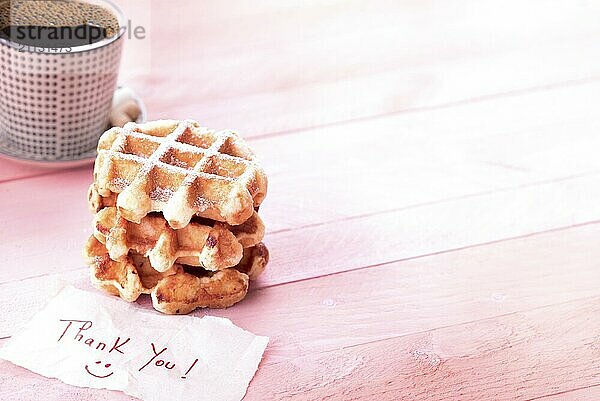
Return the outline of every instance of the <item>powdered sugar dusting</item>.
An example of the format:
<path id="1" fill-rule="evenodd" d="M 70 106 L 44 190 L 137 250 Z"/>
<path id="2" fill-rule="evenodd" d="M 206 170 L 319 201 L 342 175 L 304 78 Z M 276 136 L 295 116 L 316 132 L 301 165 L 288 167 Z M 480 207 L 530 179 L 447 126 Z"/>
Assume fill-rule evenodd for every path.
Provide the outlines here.
<path id="1" fill-rule="evenodd" d="M 222 204 L 228 201 L 216 195 L 212 189 L 227 185 L 229 191 L 245 191 L 256 192 L 258 184 L 252 177 L 263 173 L 252 160 L 252 154 L 237 134 L 227 130 L 217 132 L 201 127 L 197 123 L 190 121 L 180 121 L 174 130 L 165 135 L 155 136 L 137 130 L 137 126 L 132 123 L 120 131 L 121 145 L 129 139 L 147 141 L 158 146 L 152 145 L 153 152 L 136 152 L 128 153 L 123 147 L 113 142 L 111 148 L 100 152 L 106 152 L 110 162 L 127 171 L 128 179 L 116 178 L 111 181 L 115 192 L 120 192 L 131 184 L 132 180 L 154 188 L 149 191 L 148 195 L 152 201 L 166 204 L 171 200 L 175 192 L 181 191 L 186 204 L 191 193 L 199 191 L 213 199 L 206 199 L 203 195 L 195 197 L 193 205 L 197 214 L 216 209 L 221 212 Z M 174 179 L 163 178 L 171 175 L 175 175 Z M 242 208 L 241 204 L 235 206 Z"/>
<path id="2" fill-rule="evenodd" d="M 173 192 L 174 191 L 169 188 L 167 188 L 155 187 L 150 193 L 149 195 L 152 200 L 157 201 L 166 202 L 173 196 Z"/>
<path id="3" fill-rule="evenodd" d="M 169 164 L 175 166 L 183 168 L 187 168 L 188 164 L 185 162 L 175 157 L 172 153 L 168 153 L 163 160 Z"/>
<path id="4" fill-rule="evenodd" d="M 124 179 L 119 177 L 116 177 L 111 180 L 112 187 L 113 186 L 118 189 L 122 190 L 127 187 L 130 183 L 130 182 Z"/>
<path id="5" fill-rule="evenodd" d="M 205 211 L 213 206 L 212 202 L 203 197 L 200 196 L 195 199 L 194 203 L 194 207 L 200 212 L 204 212 Z"/>

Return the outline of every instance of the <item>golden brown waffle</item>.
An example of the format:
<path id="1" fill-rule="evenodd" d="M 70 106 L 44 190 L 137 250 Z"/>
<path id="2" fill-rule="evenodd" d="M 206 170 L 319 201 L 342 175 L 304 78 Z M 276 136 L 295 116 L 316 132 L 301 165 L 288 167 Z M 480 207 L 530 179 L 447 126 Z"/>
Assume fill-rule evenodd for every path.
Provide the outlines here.
<path id="1" fill-rule="evenodd" d="M 170 269 L 175 262 L 195 266 L 199 266 L 212 271 L 220 270 L 237 265 L 242 257 L 242 248 L 254 246 L 261 241 L 264 235 L 264 225 L 256 212 L 241 226 L 232 227 L 222 223 L 201 223 L 193 221 L 184 228 L 177 230 L 172 229 L 160 215 L 151 214 L 144 217 L 138 225 L 122 218 L 116 207 L 107 207 L 97 212 L 94 218 L 94 236 L 105 245 L 111 258 L 118 261 L 122 260 L 132 251 L 147 256 L 153 268 L 160 272 Z"/>
<path id="2" fill-rule="evenodd" d="M 176 264 L 166 272 L 159 273 L 151 267 L 147 258 L 131 252 L 123 261 L 114 261 L 109 257 L 107 249 L 93 235 L 88 241 L 84 250 L 84 256 L 91 269 L 92 283 L 97 287 L 111 294 L 118 295 L 125 300 L 133 302 L 142 294 L 151 294 L 154 308 L 164 313 L 173 314 L 186 314 L 199 307 L 220 308 L 229 307 L 244 298 L 247 292 L 249 276 L 244 272 L 257 272 L 256 266 L 265 266 L 268 260 L 268 251 L 262 243 L 244 250 L 244 257 L 238 266 L 213 273 L 194 267 L 186 267 Z"/>
<path id="3" fill-rule="evenodd" d="M 197 122 L 165 120 L 142 124 L 129 123 L 123 128 L 114 128 L 104 133 L 99 142 L 94 174 L 99 194 L 105 197 L 117 192 L 117 205 L 125 219 L 137 223 L 151 211 L 161 211 L 172 228 L 184 228 L 194 215 L 238 226 L 252 216 L 253 209 L 259 206 L 266 195 L 267 179 L 263 171 L 254 161 L 254 155 L 241 138 L 232 131 L 215 131 L 201 127 Z"/>
<path id="4" fill-rule="evenodd" d="M 169 276 L 160 280 L 151 293 L 153 307 L 160 312 L 167 314 L 186 314 L 198 308 L 226 308 L 240 301 L 246 296 L 248 289 L 248 276 L 233 268 L 229 268 L 210 275 L 200 277 L 186 273 Z"/>
<path id="5" fill-rule="evenodd" d="M 223 223 L 216 223 L 225 225 L 236 237 L 245 249 L 246 248 L 256 245 L 264 236 L 265 229 L 264 224 L 256 211 L 250 218 L 240 225 L 233 226 Z M 89 186 L 88 195 L 88 204 L 90 211 L 95 214 L 106 207 L 116 207 L 117 201 L 117 194 L 113 193 L 109 193 L 106 197 L 100 195 L 95 184 Z"/>
<path id="6" fill-rule="evenodd" d="M 269 252 L 266 246 L 261 242 L 252 247 L 244 248 L 243 256 L 241 261 L 236 267 L 237 270 L 248 275 L 250 280 L 253 281 L 257 279 L 263 272 L 269 261 Z"/>
<path id="7" fill-rule="evenodd" d="M 162 278 L 175 273 L 184 271 L 178 264 L 165 272 L 161 273 L 155 271 L 137 255 L 128 256 L 121 261 L 115 261 L 111 259 L 104 245 L 92 236 L 88 241 L 84 249 L 84 257 L 91 270 L 91 279 L 94 286 L 111 294 L 116 295 L 129 302 L 135 301 L 141 294 L 145 293 L 149 294 L 151 290 L 158 282 Z"/>
<path id="8" fill-rule="evenodd" d="M 95 183 L 92 183 L 88 190 L 88 205 L 89 209 L 92 213 L 96 213 L 103 209 L 107 207 L 116 206 L 117 200 L 117 194 L 111 192 L 106 195 L 108 196 L 101 196 L 98 191 Z"/>

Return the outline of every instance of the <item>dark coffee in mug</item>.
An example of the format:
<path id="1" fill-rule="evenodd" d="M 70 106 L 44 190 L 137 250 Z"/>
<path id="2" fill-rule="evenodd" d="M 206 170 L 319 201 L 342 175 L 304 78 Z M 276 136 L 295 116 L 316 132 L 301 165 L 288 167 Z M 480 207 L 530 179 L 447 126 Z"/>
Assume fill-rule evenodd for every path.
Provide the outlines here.
<path id="1" fill-rule="evenodd" d="M 98 5 L 79 0 L 0 0 L 0 37 L 20 45 L 44 48 L 70 48 L 93 44 L 118 34 L 119 26 L 118 18 L 108 9 Z"/>

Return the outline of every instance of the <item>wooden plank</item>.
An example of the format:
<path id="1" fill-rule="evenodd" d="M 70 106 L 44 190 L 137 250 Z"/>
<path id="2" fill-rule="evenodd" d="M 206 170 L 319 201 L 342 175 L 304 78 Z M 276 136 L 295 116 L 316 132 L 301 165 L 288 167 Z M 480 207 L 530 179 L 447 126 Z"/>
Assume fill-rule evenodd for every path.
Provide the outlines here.
<path id="1" fill-rule="evenodd" d="M 595 224 L 400 262 L 382 266 L 265 288 L 254 287 L 250 295 L 241 303 L 227 310 L 198 311 L 197 316 L 208 314 L 229 318 L 241 327 L 273 338 L 265 363 L 272 363 L 308 352 L 321 352 L 466 322 L 600 294 L 597 284 L 600 280 L 600 273 L 594 261 L 600 257 L 600 248 L 595 245 L 600 234 L 600 224 Z M 47 275 L 38 278 L 0 284 L 0 301 L 6 311 L 0 318 L 0 337 L 10 336 L 18 326 L 31 318 L 34 312 L 55 293 L 59 283 L 73 283 L 80 288 L 92 291 L 86 269 L 77 270 L 57 276 Z M 151 309 L 148 299 L 139 303 L 141 307 Z M 312 321 L 318 322 L 318 330 L 313 326 Z"/>
<path id="2" fill-rule="evenodd" d="M 355 368 L 373 374 L 376 381 L 370 391 L 392 390 L 395 397 L 401 394 L 398 389 L 411 388 L 422 393 L 405 393 L 406 399 L 441 399 L 443 384 L 435 385 L 431 398 L 424 397 L 425 384 L 441 378 L 426 376 L 432 372 L 422 370 L 438 356 L 442 365 L 451 364 L 453 375 L 468 378 L 473 367 L 492 367 L 494 362 L 486 362 L 492 353 L 507 360 L 498 380 L 513 380 L 500 376 L 506 372 L 528 371 L 526 363 L 535 359 L 520 357 L 537 353 L 515 350 L 514 358 L 508 357 L 516 346 L 544 340 L 544 330 L 554 325 L 551 321 L 539 328 L 521 316 L 564 317 L 550 308 L 551 312 L 523 314 L 517 311 L 599 295 L 597 285 L 600 275 L 596 265 L 600 250 L 595 244 L 600 232 L 600 224 L 587 226 L 412 260 L 366 270 L 345 273 L 253 291 L 244 302 L 224 311 L 207 311 L 211 315 L 227 317 L 246 329 L 272 338 L 259 371 L 260 374 L 250 387 L 258 399 L 271 391 L 279 395 L 301 397 L 305 391 L 315 399 L 320 398 L 313 391 L 337 392 L 341 387 L 361 393 L 365 378 L 351 369 L 352 361 L 359 362 Z M 49 393 L 78 394 L 80 390 L 91 399 L 101 399 L 106 393 L 75 389 L 53 380 L 48 380 L 7 363 L 0 363 L 0 383 L 7 382 L 1 388 L 8 394 L 17 386 L 23 394 L 29 394 L 42 385 L 49 387 Z M 40 294 L 34 280 L 27 280 L 14 285 L 0 284 L 0 302 L 9 309 L 22 306 L 19 300 Z M 568 308 L 585 314 L 588 324 L 581 325 L 577 317 L 569 317 L 574 332 L 600 336 L 600 326 L 596 316 L 600 303 L 599 298 L 594 311 L 584 307 Z M 281 369 L 298 387 L 279 384 L 267 385 L 262 381 L 274 372 L 274 368 Z M 78 271 L 62 277 L 80 287 L 87 278 Z M 564 340 L 562 352 L 574 341 L 572 334 L 563 336 L 562 331 L 552 334 Z M 556 354 L 556 347 L 534 346 L 552 356 Z M 484 372 L 479 378 L 483 390 L 491 376 Z M 348 369 L 348 374 L 326 381 L 331 367 L 333 376 Z M 500 385 L 508 390 L 521 382 L 515 380 Z M 515 312 L 518 317 L 505 322 L 506 314 Z M 405 385 L 419 376 L 416 388 Z M 449 391 L 461 385 L 450 379 Z M 15 320 L 2 315 L 0 327 L 5 327 L 4 319 Z M 394 371 L 385 371 L 385 365 L 395 365 Z M 478 399 L 466 392 L 463 399 Z M 11 288 L 22 290 L 16 297 Z M 24 316 L 30 315 L 30 308 L 26 306 Z M 142 307 L 149 308 L 148 302 L 141 302 Z M 499 322 L 492 317 L 503 314 Z M 459 340 L 461 331 L 467 340 Z M 461 357 L 473 363 L 461 363 Z M 394 382 L 385 386 L 381 380 Z M 383 352 L 389 352 L 387 359 L 382 357 Z M 377 344 L 373 348 L 360 344 Z M 557 373 L 548 378 L 561 376 Z"/>
<path id="3" fill-rule="evenodd" d="M 591 84 L 440 110 L 385 118 L 299 134 L 252 141 L 270 173 L 270 193 L 261 211 L 270 232 L 267 240 L 273 251 L 277 274 L 267 274 L 263 286 L 308 277 L 316 272 L 329 273 L 416 256 L 598 219 L 598 206 L 591 200 L 597 197 L 594 171 L 600 170 L 600 162 L 595 153 L 600 140 L 597 135 L 600 119 L 593 100 L 600 97 L 600 84 Z M 0 244 L 0 263 L 8 265 L 17 257 L 22 261 L 23 269 L 5 269 L 0 272 L 0 281 L 80 267 L 80 248 L 89 232 L 91 218 L 86 208 L 86 190 L 92 179 L 90 171 L 80 171 L 0 184 L 0 207 L 7 223 L 0 228 L 0 237 L 7 239 Z M 306 265 L 303 277 L 296 266 L 297 262 Z M 56 199 L 62 199 L 62 211 L 56 209 Z M 578 107 L 580 98 L 591 100 Z M 326 229 L 318 225 L 335 222 Z M 31 188 L 36 188 L 36 196 L 30 196 Z M 331 250 L 344 249 L 345 255 Z M 338 155 L 347 155 L 341 163 Z M 510 192 L 494 193 L 502 188 Z"/>
<path id="4" fill-rule="evenodd" d="M 68 385 L 55 379 L 47 379 L 27 370 L 0 359 L 0 393 L 3 401 L 14 401 L 33 400 L 38 398 L 41 393 L 46 400 L 77 401 L 81 401 L 85 400 L 90 401 L 135 401 L 139 399 L 130 397 L 121 392 L 84 388 L 79 388 Z"/>
<path id="5" fill-rule="evenodd" d="M 279 399 L 340 399 L 428 400 L 467 399 L 522 400 L 535 399 L 546 394 L 569 390 L 574 387 L 596 385 L 600 368 L 598 345 L 600 329 L 597 319 L 590 318 L 600 313 L 600 300 L 598 297 L 435 330 L 404 337 L 394 338 L 323 353 L 303 353 L 292 360 L 271 365 L 262 364 L 249 388 L 246 400 Z M 0 390 L 3 399 L 8 399 L 18 389 L 21 396 L 33 394 L 41 385 L 51 393 L 58 392 L 68 394 L 81 391 L 52 380 L 46 380 L 2 361 L 0 365 L 0 382 L 7 382 Z M 108 393 L 83 390 L 87 399 L 100 399 Z M 124 395 L 114 393 L 114 399 L 127 399 Z M 286 377 L 286 380 L 272 381 L 272 377 Z"/>
<path id="6" fill-rule="evenodd" d="M 26 178 L 55 173 L 53 171 L 46 168 L 23 164 L 4 158 L 0 158 L 0 184 L 10 181 Z"/>
<path id="7" fill-rule="evenodd" d="M 540 88 L 596 81 L 600 75 L 600 57 L 590 60 L 591 55 L 599 53 L 596 42 L 579 42 L 511 52 L 487 57 L 479 56 L 474 59 L 444 61 L 432 66 L 406 67 L 359 77 L 341 78 L 333 82 L 317 83 L 288 87 L 272 92 L 252 93 L 237 97 L 221 99 L 217 97 L 190 101 L 189 87 L 201 89 L 203 85 L 197 81 L 190 81 L 187 87 L 179 87 L 173 94 L 174 98 L 152 100 L 148 94 L 151 118 L 197 118 L 207 125 L 219 127 L 234 127 L 250 137 L 281 133 L 366 118 L 424 109 L 451 106 L 458 103 L 475 101 L 502 95 L 516 94 Z M 141 92 L 150 86 L 147 82 L 138 84 Z M 497 65 L 508 65 L 508 70 L 498 70 Z"/>
<path id="8" fill-rule="evenodd" d="M 273 251 L 273 268 L 266 271 L 261 285 L 270 285 L 369 266 L 462 247 L 549 230 L 566 226 L 600 220 L 600 207 L 595 200 L 600 196 L 600 188 L 594 186 L 600 174 L 554 183 L 466 198 L 339 222 L 278 233 L 266 238 Z"/>
<path id="9" fill-rule="evenodd" d="M 269 213 L 278 213 L 268 221 L 270 229 L 275 231 L 433 202 L 440 200 L 600 170 L 600 161 L 592 150 L 600 146 L 600 139 L 596 133 L 600 127 L 600 117 L 593 101 L 582 105 L 580 98 L 600 99 L 600 84 L 589 84 L 459 106 L 447 109 L 395 116 L 312 130 L 286 136 L 250 141 L 270 175 L 270 192 L 263 209 Z"/>
<path id="10" fill-rule="evenodd" d="M 234 127 L 250 136 L 269 134 L 385 114 L 450 104 L 457 102 L 564 82 L 595 79 L 600 75 L 599 29 L 595 22 L 600 12 L 595 4 L 534 1 L 525 5 L 516 0 L 499 4 L 461 0 L 450 7 L 442 1 L 419 2 L 408 6 L 395 2 L 339 2 L 323 4 L 289 3 L 284 6 L 264 5 L 261 11 L 226 6 L 219 2 L 180 1 L 178 8 L 152 1 L 149 8 L 139 8 L 139 2 L 123 1 L 126 13 L 133 16 L 133 23 L 153 27 L 147 40 L 128 41 L 121 79 L 136 89 L 146 101 L 152 118 L 196 118 L 213 127 Z M 499 15 L 516 8 L 509 20 L 535 9 L 536 20 L 527 22 L 528 30 L 523 30 L 498 19 Z M 19 169 L 0 159 L 0 181 L 30 175 L 29 169 Z M 177 27 L 159 23 L 151 15 L 160 15 L 159 21 L 174 19 L 178 21 Z M 164 59 L 179 60 L 173 68 L 164 68 Z M 453 14 L 460 9 L 470 11 Z M 443 12 L 452 12 L 450 19 Z"/>
<path id="11" fill-rule="evenodd" d="M 565 81 L 595 77 L 599 73 L 600 53 L 595 39 L 600 33 L 595 17 L 600 11 L 596 5 L 567 4 L 559 1 L 523 3 L 513 0 L 500 5 L 489 2 L 460 1 L 450 5 L 442 1 L 413 2 L 409 5 L 389 1 L 369 2 L 364 1 L 315 3 L 293 2 L 278 7 L 267 6 L 259 11 L 234 8 L 212 1 L 199 3 L 189 0 L 177 8 L 155 2 L 151 12 L 165 20 L 175 13 L 178 24 L 174 27 L 155 24 L 151 40 L 131 43 L 132 58 L 125 60 L 125 79 L 133 82 L 147 100 L 153 117 L 197 117 L 211 126 L 235 127 L 250 135 L 286 130 L 444 103 Z M 526 16 L 528 11 L 536 13 L 536 20 L 527 19 L 528 30 L 514 29 L 519 23 L 515 15 Z M 164 68 L 164 59 L 177 59 L 176 72 Z M 140 63 L 140 55 L 158 53 L 147 63 Z M 347 102 L 358 94 L 361 100 Z M 506 14 L 509 24 L 498 16 Z M 199 47 L 197 37 L 204 39 Z"/>
<path id="12" fill-rule="evenodd" d="M 600 399 L 600 384 L 597 385 L 587 386 L 583 388 L 571 391 L 561 392 L 557 394 L 548 396 L 543 396 L 531 400 L 556 401 L 595 401 Z"/>
<path id="13" fill-rule="evenodd" d="M 445 65 L 439 68 L 447 74 L 452 70 L 454 75 L 471 77 L 468 85 L 472 91 L 454 99 L 451 94 L 457 92 L 457 87 L 465 88 L 467 84 L 463 82 L 448 82 L 434 91 L 415 74 L 397 71 L 321 84 L 314 84 L 275 93 L 251 95 L 233 99 L 219 100 L 211 99 L 201 104 L 190 102 L 179 103 L 175 100 L 154 106 L 147 102 L 152 109 L 162 111 L 151 112 L 150 118 L 195 118 L 208 126 L 236 128 L 248 138 L 302 129 L 405 111 L 416 111 L 438 106 L 449 107 L 454 102 L 473 101 L 500 93 L 513 92 L 518 95 L 522 89 L 537 87 L 568 80 L 573 86 L 586 81 L 576 81 L 592 75 L 587 74 L 573 75 L 568 73 L 532 84 L 502 90 L 502 86 L 483 94 L 477 90 L 483 87 L 483 82 L 499 82 L 486 76 L 480 78 L 482 82 L 474 84 L 475 77 L 482 67 L 469 65 L 456 65 Z M 6 159 L 0 159 L 0 182 L 46 174 L 54 172 L 46 168 L 19 164 Z M 552 49 L 552 55 L 560 55 L 561 59 L 573 60 L 573 56 L 565 58 L 565 52 L 573 49 Z M 344 102 L 357 93 L 364 94 L 358 102 Z M 573 55 L 589 54 L 591 49 L 577 48 Z M 515 58 L 523 62 L 524 57 L 532 57 L 530 52 L 523 54 L 516 54 Z M 544 62 L 551 66 L 558 65 L 555 61 L 542 56 Z M 495 65 L 505 60 L 488 60 L 486 64 Z M 600 75 L 600 59 L 597 71 L 593 73 Z M 526 71 L 538 71 L 533 66 Z M 427 97 L 422 94 L 432 92 Z M 582 66 L 583 60 L 576 65 Z M 535 77 L 541 78 L 536 72 Z"/>
<path id="14" fill-rule="evenodd" d="M 592 77 L 598 74 L 599 52 L 594 37 L 599 31 L 590 16 L 597 12 L 596 7 L 554 2 L 552 6 L 535 2 L 527 5 L 514 1 L 499 5 L 488 2 L 459 1 L 450 6 L 442 1 L 413 3 L 409 6 L 395 2 L 347 2 L 299 8 L 297 3 L 284 10 L 267 11 L 239 17 L 227 7 L 227 11 L 219 15 L 220 6 L 213 4 L 186 3 L 190 16 L 198 6 L 210 20 L 199 22 L 183 17 L 176 31 L 153 39 L 153 45 L 181 60 L 176 76 L 163 69 L 162 57 L 155 61 L 149 74 L 132 77 L 140 88 L 149 92 L 147 98 L 158 116 L 188 117 L 201 111 L 203 121 L 216 126 L 235 126 L 251 135 L 279 131 L 433 105 L 565 81 Z M 527 33 L 497 18 L 509 10 L 516 25 L 514 8 L 519 8 L 519 14 L 536 9 L 536 21 L 527 20 Z M 192 30 L 207 39 L 199 51 L 195 36 L 186 34 Z M 161 15 L 169 16 L 170 7 L 158 5 Z M 360 101 L 348 102 L 356 94 L 360 94 Z"/>
<path id="15" fill-rule="evenodd" d="M 324 399 L 443 400 L 452 399 L 475 400 L 485 399 L 504 400 L 525 400 L 557 392 L 598 383 L 600 368 L 600 323 L 596 317 L 600 312 L 600 297 L 586 299 L 461 325 L 442 328 L 423 333 L 359 345 L 326 353 L 301 355 L 294 360 L 260 368 L 249 389 L 246 400 L 259 400 L 267 398 L 306 399 Z M 284 381 L 273 381 L 272 377 L 286 377 Z"/>
<path id="16" fill-rule="evenodd" d="M 301 210 L 288 209 L 273 222 L 272 230 L 284 229 L 298 217 L 316 213 L 324 216 L 344 217 L 401 207 L 541 180 L 592 171 L 600 164 L 591 150 L 598 146 L 597 130 L 600 126 L 600 118 L 593 104 L 600 101 L 600 82 L 457 106 L 452 108 L 393 116 L 310 130 L 277 138 L 266 138 L 250 141 L 271 176 L 271 193 L 266 202 L 271 202 L 276 187 L 287 186 L 287 190 L 277 194 L 287 198 L 281 200 L 290 207 L 301 207 Z M 360 190 L 367 185 L 376 202 L 363 202 L 362 197 L 348 196 L 348 190 Z M 320 197 L 307 197 L 305 193 L 314 192 L 314 181 L 326 186 Z M 335 211 L 329 210 L 321 203 L 311 204 L 324 196 L 329 197 L 326 204 L 339 203 Z M 397 182 L 397 187 L 389 189 L 390 178 Z M 343 164 L 338 161 L 337 155 L 343 155 Z M 584 104 L 578 101 L 583 98 L 590 99 Z M 305 199 L 302 203 L 297 202 L 298 197 Z"/>
<path id="17" fill-rule="evenodd" d="M 442 1 L 413 2 L 410 6 L 390 1 L 368 2 L 340 2 L 306 6 L 301 3 L 292 3 L 290 7 L 240 16 L 233 8 L 213 2 L 199 4 L 192 1 L 180 2 L 186 13 L 167 5 L 153 4 L 153 11 L 165 19 L 176 13 L 177 27 L 154 26 L 152 43 L 134 42 L 131 46 L 148 47 L 161 55 L 140 67 L 147 74 L 132 73 L 140 68 L 138 58 L 124 61 L 132 78 L 160 114 L 185 113 L 191 108 L 194 114 L 217 102 L 314 85 L 325 84 L 389 72 L 404 76 L 408 85 L 398 85 L 395 100 L 405 103 L 436 91 L 438 82 L 452 86 L 454 100 L 487 94 L 507 91 L 569 79 L 588 78 L 597 65 L 600 54 L 592 39 L 600 34 L 594 18 L 600 11 L 596 5 L 567 4 L 559 1 L 522 3 L 514 0 L 502 4 L 464 0 L 449 5 Z M 245 130 L 247 118 L 240 118 L 229 108 L 227 121 Z M 164 70 L 164 58 L 179 60 L 174 70 Z M 529 11 L 536 14 L 536 20 L 526 19 L 527 30 L 517 29 Z M 588 39 L 588 51 L 573 51 Z M 579 58 L 556 57 L 565 51 Z M 263 103 L 260 115 L 278 115 L 265 110 Z M 475 88 L 477 93 L 464 96 L 465 92 Z M 416 93 L 409 89 L 416 87 L 424 89 Z M 173 100 L 186 98 L 179 106 Z M 560 78 L 547 80 L 556 72 Z M 348 92 L 366 96 L 369 92 Z M 198 37 L 205 39 L 198 47 Z"/>
<path id="18" fill-rule="evenodd" d="M 432 253 L 594 221 L 600 219 L 600 205 L 596 201 L 600 196 L 600 187 L 596 186 L 600 173 L 577 178 L 463 198 L 327 224 L 268 234 L 265 240 L 272 252 L 271 266 L 259 281 L 259 286 L 266 286 L 385 263 Z M 0 270 L 0 282 L 71 269 L 82 265 L 80 254 L 82 246 L 90 232 L 90 216 L 85 205 L 85 181 L 77 174 L 61 176 L 61 187 L 44 180 L 37 184 L 40 191 L 58 194 L 66 199 L 83 199 L 70 207 L 68 225 L 64 222 L 64 215 L 56 216 L 55 204 L 42 203 L 32 198 L 19 202 L 17 207 L 37 211 L 39 218 L 9 217 L 5 227 L 20 227 L 10 235 L 7 228 L 1 229 L 7 239 L 3 241 L 0 265 L 9 266 L 18 258 L 21 268 Z M 6 199 L 15 198 L 9 184 L 0 187 Z M 19 208 L 6 209 L 8 216 L 13 216 Z M 270 213 L 265 208 L 265 220 L 270 222 Z M 81 184 L 68 186 L 69 180 Z"/>

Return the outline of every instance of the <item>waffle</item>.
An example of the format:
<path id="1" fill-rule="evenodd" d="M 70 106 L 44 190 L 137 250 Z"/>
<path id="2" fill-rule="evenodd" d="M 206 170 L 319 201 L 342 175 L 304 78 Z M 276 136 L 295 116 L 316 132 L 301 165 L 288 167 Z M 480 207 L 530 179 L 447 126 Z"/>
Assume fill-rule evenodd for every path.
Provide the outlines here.
<path id="1" fill-rule="evenodd" d="M 233 226 L 223 223 L 236 237 L 245 249 L 246 248 L 256 245 L 263 237 L 265 228 L 263 223 L 258 214 L 258 209 L 250 218 L 240 225 Z M 101 196 L 99 193 L 95 184 L 91 184 L 88 191 L 88 205 L 91 212 L 95 214 L 106 207 L 116 207 L 117 203 L 117 194 L 111 192 L 106 196 Z"/>
<path id="2" fill-rule="evenodd" d="M 246 296 L 248 288 L 248 276 L 233 268 L 229 268 L 210 275 L 201 277 L 186 273 L 169 276 L 159 281 L 151 293 L 152 302 L 155 309 L 166 314 L 186 314 L 198 308 L 227 308 L 242 300 Z"/>
<path id="3" fill-rule="evenodd" d="M 92 236 L 88 241 L 84 250 L 84 256 L 91 269 L 92 283 L 97 287 L 109 293 L 119 296 L 129 302 L 136 301 L 141 294 L 151 294 L 154 309 L 169 314 L 183 314 L 188 313 L 199 307 L 220 308 L 228 307 L 238 302 L 245 297 L 248 287 L 249 274 L 256 278 L 258 271 L 257 266 L 265 266 L 268 261 L 268 251 L 262 243 L 244 250 L 244 256 L 238 266 L 213 273 L 198 268 L 175 264 L 169 271 L 159 272 L 151 267 L 148 258 L 132 252 L 123 261 L 115 261 L 111 259 L 105 246 Z"/>
<path id="4" fill-rule="evenodd" d="M 95 183 L 92 183 L 89 188 L 88 193 L 88 207 L 90 211 L 94 214 L 107 207 L 116 207 L 117 201 L 117 194 L 111 192 L 106 194 L 106 196 L 103 196 L 99 193 Z"/>
<path id="5" fill-rule="evenodd" d="M 113 193 L 117 194 L 117 205 L 125 219 L 137 223 L 150 212 L 161 211 L 171 227 L 176 229 L 185 227 L 194 215 L 238 226 L 252 216 L 253 209 L 259 206 L 266 195 L 267 179 L 263 171 L 254 161 L 254 155 L 238 135 L 230 131 L 215 131 L 201 127 L 195 121 L 181 121 L 166 120 L 143 124 L 128 123 L 122 128 L 116 127 L 105 132 L 100 139 L 94 173 L 95 180 L 99 194 L 106 197 Z"/>
<path id="6" fill-rule="evenodd" d="M 107 207 L 97 212 L 94 218 L 94 235 L 107 249 L 112 260 L 121 261 L 132 251 L 147 256 L 152 267 L 159 272 L 164 272 L 171 268 L 175 262 L 195 266 L 199 266 L 212 271 L 221 270 L 239 264 L 244 247 L 252 247 L 261 241 L 264 235 L 264 225 L 256 212 L 242 225 L 233 227 L 223 223 L 206 222 L 202 223 L 193 221 L 184 228 L 177 230 L 172 229 L 161 216 L 152 214 L 144 217 L 138 225 L 122 218 L 117 208 Z"/>
<path id="7" fill-rule="evenodd" d="M 180 265 L 176 265 L 168 271 L 161 273 L 154 271 L 137 255 L 132 255 L 127 257 L 120 261 L 115 261 L 111 259 L 105 246 L 92 236 L 88 241 L 84 249 L 84 257 L 91 270 L 91 279 L 94 286 L 111 294 L 116 295 L 129 302 L 134 302 L 143 293 L 149 294 L 152 288 L 157 284 L 159 280 L 171 274 L 183 271 Z M 141 273 L 145 273 L 143 277 Z"/>
<path id="8" fill-rule="evenodd" d="M 251 281 L 256 280 L 263 272 L 269 261 L 269 252 L 266 246 L 261 242 L 252 247 L 244 248 L 243 256 L 240 262 L 235 268 L 248 276 Z"/>

